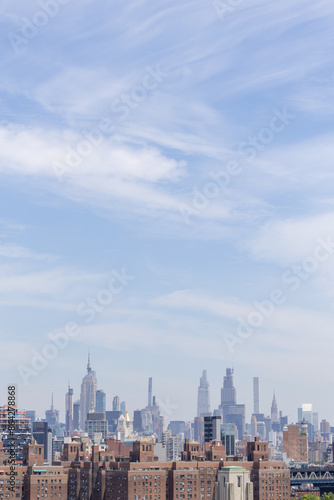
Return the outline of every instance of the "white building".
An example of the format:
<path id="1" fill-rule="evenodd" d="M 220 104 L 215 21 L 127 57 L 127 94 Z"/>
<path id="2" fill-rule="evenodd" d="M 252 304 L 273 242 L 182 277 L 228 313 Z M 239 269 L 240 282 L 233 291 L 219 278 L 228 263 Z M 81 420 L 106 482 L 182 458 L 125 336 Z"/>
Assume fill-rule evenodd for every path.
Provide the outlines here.
<path id="1" fill-rule="evenodd" d="M 250 480 L 250 472 L 243 467 L 233 466 L 229 467 L 224 467 L 218 471 L 217 477 L 217 481 L 215 484 L 215 500 L 253 500 L 253 484 Z"/>

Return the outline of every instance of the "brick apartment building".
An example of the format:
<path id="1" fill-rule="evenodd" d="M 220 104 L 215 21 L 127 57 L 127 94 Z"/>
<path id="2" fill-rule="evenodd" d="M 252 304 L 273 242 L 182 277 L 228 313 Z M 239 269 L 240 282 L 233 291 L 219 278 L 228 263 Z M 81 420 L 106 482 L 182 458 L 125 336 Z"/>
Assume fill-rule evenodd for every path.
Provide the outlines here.
<path id="1" fill-rule="evenodd" d="M 16 467 L 15 493 L 8 490 L 8 479 L 9 465 L 6 465 L 6 457 L 0 447 L 0 463 L 4 463 L 0 470 L 0 500 L 8 498 L 26 500 L 56 499 L 71 500 L 225 500 L 226 486 L 217 483 L 223 479 L 217 472 L 233 476 L 233 471 L 240 471 L 229 487 L 229 500 L 290 500 L 290 477 L 284 463 L 268 461 L 268 444 L 257 439 L 253 442 L 247 444 L 248 461 L 242 461 L 238 458 L 227 461 L 224 447 L 220 441 L 205 443 L 204 450 L 197 442 L 185 440 L 181 461 L 171 461 L 159 462 L 155 456 L 153 443 L 145 439 L 134 443 L 131 447 L 110 439 L 110 446 L 105 451 L 95 444 L 89 453 L 86 443 L 73 441 L 64 445 L 63 454 L 61 462 L 54 462 L 52 466 L 43 466 L 44 447 L 34 442 L 24 447 L 24 464 Z M 252 484 L 251 490 L 248 486 L 245 494 L 241 498 L 237 478 L 247 474 Z"/>
<path id="2" fill-rule="evenodd" d="M 308 463 L 308 437 L 306 433 L 301 431 L 300 430 L 298 425 L 288 425 L 283 431 L 283 452 L 286 453 L 288 459 L 293 460 L 297 462 Z"/>

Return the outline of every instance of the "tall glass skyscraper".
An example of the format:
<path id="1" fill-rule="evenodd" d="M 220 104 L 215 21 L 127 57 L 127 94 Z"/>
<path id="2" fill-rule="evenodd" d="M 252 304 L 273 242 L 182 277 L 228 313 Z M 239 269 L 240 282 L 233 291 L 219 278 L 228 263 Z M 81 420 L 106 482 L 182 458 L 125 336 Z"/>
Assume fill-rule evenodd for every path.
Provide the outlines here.
<path id="1" fill-rule="evenodd" d="M 207 378 L 207 371 L 203 369 L 202 376 L 200 379 L 200 384 L 198 388 L 198 396 L 197 415 L 198 417 L 211 415 L 210 406 L 210 395 L 209 384 Z"/>
<path id="2" fill-rule="evenodd" d="M 105 413 L 106 411 L 106 395 L 104 391 L 102 390 L 97 390 L 96 393 L 96 412 L 101 413 Z"/>
<path id="3" fill-rule="evenodd" d="M 236 428 L 235 424 L 231 423 L 226 423 L 228 424 L 221 424 L 221 440 L 223 445 L 225 446 L 226 456 L 234 456 L 235 454 L 236 429 Z"/>

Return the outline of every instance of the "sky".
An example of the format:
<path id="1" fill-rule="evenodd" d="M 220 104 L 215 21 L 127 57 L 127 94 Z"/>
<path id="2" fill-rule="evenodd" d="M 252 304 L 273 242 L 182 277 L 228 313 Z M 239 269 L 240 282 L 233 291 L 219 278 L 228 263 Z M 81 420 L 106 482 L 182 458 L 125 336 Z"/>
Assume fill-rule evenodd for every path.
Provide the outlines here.
<path id="1" fill-rule="evenodd" d="M 198 383 L 203 369 L 208 369 L 212 409 L 218 407 L 225 368 L 233 366 L 238 403 L 245 403 L 248 421 L 252 412 L 252 377 L 260 377 L 260 410 L 268 415 L 274 389 L 279 409 L 294 423 L 301 403 L 312 403 L 314 411 L 334 424 L 332 352 L 334 347 L 334 195 L 334 138 L 333 3 L 326 0 L 251 0 L 159 0 L 99 0 L 30 0 L 2 0 L 0 14 L 0 100 L 0 336 L 0 402 L 6 404 L 7 384 L 17 383 L 18 406 L 43 414 L 50 406 L 52 394 L 63 419 L 68 380 L 78 400 L 89 352 L 100 390 L 106 391 L 108 410 L 116 393 L 131 412 L 147 405 L 147 378 L 153 376 L 153 390 L 167 420 L 192 420 L 196 413 Z"/>

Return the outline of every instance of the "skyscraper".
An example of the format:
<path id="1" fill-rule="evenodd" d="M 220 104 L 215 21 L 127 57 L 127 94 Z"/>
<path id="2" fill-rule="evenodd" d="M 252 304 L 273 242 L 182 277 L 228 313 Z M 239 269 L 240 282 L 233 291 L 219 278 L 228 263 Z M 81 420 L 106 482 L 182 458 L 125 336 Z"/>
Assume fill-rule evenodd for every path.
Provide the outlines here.
<path id="1" fill-rule="evenodd" d="M 278 407 L 275 395 L 275 393 L 274 392 L 273 399 L 271 407 L 271 421 L 274 422 L 278 421 L 278 417 L 279 415 L 278 411 Z"/>
<path id="2" fill-rule="evenodd" d="M 37 443 L 44 445 L 44 460 L 50 463 L 52 462 L 52 432 L 49 427 L 47 422 L 36 421 L 33 425 L 33 436 Z"/>
<path id="3" fill-rule="evenodd" d="M 198 417 L 203 416 L 207 416 L 211 415 L 210 406 L 210 395 L 209 384 L 207 378 L 207 370 L 203 370 L 202 375 L 200 379 L 200 384 L 198 388 L 198 396 L 197 415 Z"/>
<path id="4" fill-rule="evenodd" d="M 152 377 L 150 377 L 148 381 L 148 406 L 152 406 Z"/>
<path id="5" fill-rule="evenodd" d="M 87 414 L 93 410 L 95 410 L 96 404 L 96 393 L 97 389 L 96 376 L 90 365 L 90 355 L 88 355 L 87 371 L 87 375 L 83 378 L 81 386 L 80 401 L 80 426 L 81 430 L 85 430 L 85 423 L 87 419 Z"/>
<path id="6" fill-rule="evenodd" d="M 233 385 L 233 369 L 227 367 L 226 372 L 226 376 L 224 376 L 223 382 L 223 386 L 221 390 L 221 404 L 224 405 L 232 405 L 236 404 L 236 390 Z"/>
<path id="7" fill-rule="evenodd" d="M 232 423 L 227 423 L 229 424 L 222 424 L 221 427 L 221 440 L 223 445 L 225 446 L 226 456 L 234 456 L 235 454 L 235 443 L 237 439 L 236 436 L 237 427 Z"/>
<path id="8" fill-rule="evenodd" d="M 312 423 L 312 408 L 313 410 L 312 404 L 302 404 L 302 421 L 304 418 L 307 422 Z"/>
<path id="9" fill-rule="evenodd" d="M 314 427 L 314 432 L 316 432 L 317 433 L 319 429 L 318 417 L 318 413 L 312 413 L 312 423 Z M 26 413 L 27 415 L 27 412 Z"/>
<path id="10" fill-rule="evenodd" d="M 68 392 L 66 393 L 65 400 L 65 425 L 66 431 L 72 432 L 73 428 L 73 388 L 70 387 L 70 383 L 68 383 Z"/>
<path id="11" fill-rule="evenodd" d="M 251 418 L 251 434 L 252 438 L 256 437 L 257 435 L 257 419 L 255 415 L 253 414 Z"/>
<path id="12" fill-rule="evenodd" d="M 120 399 L 117 395 L 115 396 L 114 396 L 113 400 L 112 409 L 115 413 L 115 411 L 120 411 Z"/>
<path id="13" fill-rule="evenodd" d="M 106 395 L 104 391 L 102 390 L 97 390 L 96 393 L 96 412 L 100 413 L 104 413 L 106 410 Z"/>
<path id="14" fill-rule="evenodd" d="M 80 400 L 78 400 L 73 403 L 73 430 L 79 430 L 80 426 Z"/>
<path id="15" fill-rule="evenodd" d="M 194 437 L 195 441 L 200 443 L 203 444 L 204 440 L 204 421 L 205 417 L 195 417 L 194 422 Z"/>
<path id="16" fill-rule="evenodd" d="M 259 406 L 259 377 L 253 377 L 253 413 L 256 414 L 256 415 L 260 413 Z"/>
<path id="17" fill-rule="evenodd" d="M 236 404 L 236 390 L 233 384 L 233 369 L 227 367 L 226 372 L 226 376 L 224 376 L 223 384 L 223 388 L 221 390 L 221 404 L 219 405 L 219 409 L 215 411 L 215 415 L 219 414 L 223 416 L 223 422 L 226 424 L 230 423 L 235 425 L 237 429 L 238 433 L 237 439 L 242 439 L 245 428 L 245 404 Z"/>
<path id="18" fill-rule="evenodd" d="M 33 425 L 33 424 L 36 420 L 36 412 L 33 410 L 28 410 L 24 413 L 27 415 L 25 416 L 30 418 L 31 429 L 31 433 L 32 435 Z"/>
<path id="19" fill-rule="evenodd" d="M 122 412 L 123 416 L 125 416 L 126 410 L 126 405 L 125 401 L 122 401 L 120 405 L 120 411 Z"/>
<path id="20" fill-rule="evenodd" d="M 141 432 L 142 430 L 142 418 L 141 411 L 139 410 L 135 410 L 134 413 L 133 428 L 135 432 Z"/>
<path id="21" fill-rule="evenodd" d="M 46 410 L 45 413 L 45 419 L 51 429 L 53 429 L 58 426 L 59 422 L 59 410 L 54 409 L 53 397 L 53 393 L 52 391 L 51 405 L 50 410 Z"/>
<path id="22" fill-rule="evenodd" d="M 215 440 L 220 441 L 221 439 L 221 416 L 205 416 L 204 419 L 204 442 L 217 441 Z"/>

